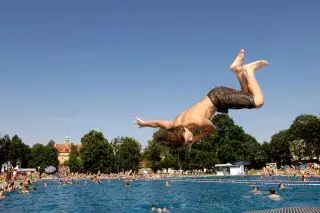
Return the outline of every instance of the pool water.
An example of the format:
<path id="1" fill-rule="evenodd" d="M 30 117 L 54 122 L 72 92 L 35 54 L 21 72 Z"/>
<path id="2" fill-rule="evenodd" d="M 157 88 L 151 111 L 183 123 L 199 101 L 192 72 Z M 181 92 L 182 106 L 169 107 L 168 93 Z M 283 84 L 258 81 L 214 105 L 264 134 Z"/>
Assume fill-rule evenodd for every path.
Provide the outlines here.
<path id="1" fill-rule="evenodd" d="M 260 177 L 212 177 L 214 178 L 182 179 L 178 179 L 170 183 L 171 187 L 165 187 L 164 180 L 138 180 L 131 183 L 131 186 L 125 187 L 123 181 L 118 180 L 114 180 L 110 182 L 104 180 L 101 185 L 82 180 L 72 185 L 60 185 L 57 180 L 51 181 L 47 181 L 48 186 L 45 188 L 43 182 L 36 182 L 37 191 L 32 192 L 28 195 L 22 195 L 16 191 L 6 195 L 6 199 L 0 200 L 0 212 L 7 213 L 11 212 L 18 213 L 36 212 L 51 213 L 61 212 L 80 213 L 113 212 L 150 212 L 150 208 L 151 204 L 161 207 L 166 207 L 171 213 L 185 212 L 216 212 L 233 213 L 265 209 L 295 206 L 320 206 L 320 185 L 306 186 L 293 185 L 284 190 L 276 190 L 284 199 L 279 201 L 269 200 L 267 191 L 271 187 L 277 188 L 277 180 L 286 183 L 297 183 L 298 179 L 286 177 L 277 177 L 261 182 Z M 259 187 L 263 194 L 256 195 L 251 192 L 252 188 L 247 183 L 234 183 L 226 182 L 226 180 L 233 181 L 244 181 L 252 180 Z M 320 179 L 313 179 L 314 183 Z M 222 182 L 217 182 L 220 178 Z M 270 184 L 261 184 L 262 182 Z"/>

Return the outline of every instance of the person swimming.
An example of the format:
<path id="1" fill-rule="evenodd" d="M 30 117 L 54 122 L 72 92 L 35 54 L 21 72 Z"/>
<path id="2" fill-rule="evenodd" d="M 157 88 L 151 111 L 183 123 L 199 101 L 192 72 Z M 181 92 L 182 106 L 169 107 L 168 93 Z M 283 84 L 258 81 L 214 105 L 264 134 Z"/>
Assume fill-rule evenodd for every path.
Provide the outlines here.
<path id="1" fill-rule="evenodd" d="M 28 193 L 29 193 L 28 185 L 23 185 L 23 187 L 21 193 L 25 193 L 23 194 Z"/>
<path id="2" fill-rule="evenodd" d="M 151 211 L 155 211 L 160 212 L 169 213 L 169 212 L 165 207 L 161 208 L 162 207 L 156 207 L 153 203 L 151 206 Z"/>
<path id="3" fill-rule="evenodd" d="M 270 188 L 269 191 L 270 195 L 269 196 L 270 199 L 277 200 L 281 200 L 282 199 L 280 195 L 276 194 L 276 192 L 274 188 Z"/>
<path id="4" fill-rule="evenodd" d="M 5 198 L 4 191 L 3 189 L 0 189 L 0 199 L 4 199 Z"/>
<path id="5" fill-rule="evenodd" d="M 254 186 L 252 192 L 256 194 L 261 194 L 261 192 L 258 187 L 255 186 L 255 188 Z"/>
<path id="6" fill-rule="evenodd" d="M 278 189 L 285 189 L 286 188 L 281 182 L 278 186 Z"/>

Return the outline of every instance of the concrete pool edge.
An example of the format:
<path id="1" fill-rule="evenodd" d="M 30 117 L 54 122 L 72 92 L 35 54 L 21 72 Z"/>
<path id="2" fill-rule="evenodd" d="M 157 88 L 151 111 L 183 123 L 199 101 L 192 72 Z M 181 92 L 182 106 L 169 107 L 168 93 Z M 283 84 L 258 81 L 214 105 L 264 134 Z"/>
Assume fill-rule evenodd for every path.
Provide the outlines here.
<path id="1" fill-rule="evenodd" d="M 319 213 L 320 211 L 320 207 L 287 207 L 285 208 L 280 208 L 264 210 L 259 210 L 249 211 L 243 212 L 246 213 L 279 213 L 277 212 L 286 213 Z"/>

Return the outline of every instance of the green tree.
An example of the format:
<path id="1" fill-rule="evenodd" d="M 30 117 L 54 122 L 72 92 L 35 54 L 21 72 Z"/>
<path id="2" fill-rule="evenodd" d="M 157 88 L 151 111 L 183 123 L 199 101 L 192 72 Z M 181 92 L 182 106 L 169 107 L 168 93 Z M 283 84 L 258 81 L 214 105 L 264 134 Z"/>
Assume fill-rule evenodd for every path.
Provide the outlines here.
<path id="1" fill-rule="evenodd" d="M 57 167 L 59 162 L 58 161 L 58 153 L 54 146 L 54 142 L 50 140 L 48 144 L 44 146 L 44 145 L 38 143 L 34 145 L 31 149 L 31 153 L 30 157 L 29 164 L 28 166 L 32 168 L 36 168 L 40 167 L 40 171 L 44 173 L 44 169 L 49 166 L 53 166 Z"/>
<path id="2" fill-rule="evenodd" d="M 289 129 L 290 133 L 294 140 L 302 140 L 300 142 L 303 148 L 303 153 L 304 157 L 309 157 L 307 158 L 311 159 L 314 157 L 318 157 L 319 159 L 320 149 L 320 119 L 317 117 L 313 115 L 307 114 L 303 114 L 296 117 Z M 299 146 L 297 152 L 301 151 L 301 150 Z"/>
<path id="3" fill-rule="evenodd" d="M 2 165 L 8 161 L 9 148 L 11 141 L 11 140 L 9 136 L 10 135 L 4 135 L 4 137 L 0 138 L 0 165 Z"/>
<path id="4" fill-rule="evenodd" d="M 115 162 L 119 165 L 116 166 L 122 171 L 130 171 L 128 170 L 136 171 L 139 169 L 141 160 L 141 146 L 139 142 L 132 138 L 128 137 L 120 137 L 113 141 L 117 141 L 117 143 L 116 150 L 117 148 L 116 157 L 117 161 Z"/>
<path id="5" fill-rule="evenodd" d="M 307 157 L 307 151 L 306 146 L 307 148 L 305 141 L 300 139 L 295 139 L 297 140 L 292 140 L 290 143 L 290 151 L 292 154 L 295 161 L 296 159 L 299 163 L 306 155 Z"/>
<path id="6" fill-rule="evenodd" d="M 49 166 L 53 166 L 57 167 L 59 163 L 58 156 L 58 151 L 55 147 L 55 142 L 52 140 L 50 140 L 48 144 L 44 147 L 45 149 L 45 154 L 46 164 Z"/>
<path id="7" fill-rule="evenodd" d="M 235 155 L 234 150 L 232 146 L 230 145 L 232 144 L 227 143 L 225 144 L 220 146 L 220 148 L 218 150 L 218 158 L 220 162 L 227 163 L 232 163 L 236 161 L 236 153 Z"/>
<path id="8" fill-rule="evenodd" d="M 191 149 L 191 150 L 186 152 L 186 155 L 183 164 L 183 169 L 185 170 L 202 169 L 200 170 L 207 169 L 212 169 L 215 164 L 217 163 L 217 159 L 212 155 L 214 155 L 213 152 L 206 151 L 202 150 L 195 149 Z"/>
<path id="9" fill-rule="evenodd" d="M 270 162 L 272 161 L 272 157 L 270 156 L 272 156 L 271 151 L 270 143 L 269 143 L 265 141 L 261 146 L 261 149 L 264 156 L 265 154 L 266 162 Z"/>
<path id="10" fill-rule="evenodd" d="M 210 140 L 215 148 L 217 157 L 220 162 L 225 163 L 231 163 L 237 161 L 247 161 L 251 162 L 251 167 L 255 168 L 263 164 L 266 159 L 263 159 L 260 154 L 262 153 L 261 145 L 257 141 L 254 137 L 246 133 L 243 128 L 235 124 L 233 120 L 229 116 L 225 114 L 219 114 L 214 116 L 212 120 L 216 127 L 218 131 L 213 135 L 212 135 Z"/>
<path id="11" fill-rule="evenodd" d="M 164 150 L 164 147 L 159 144 L 155 141 L 153 140 L 149 140 L 148 143 L 147 147 L 145 147 L 143 155 L 143 158 L 146 162 L 146 166 L 150 168 L 155 172 L 156 172 L 161 169 L 162 169 L 159 164 L 159 163 L 161 160 L 161 154 Z"/>
<path id="12" fill-rule="evenodd" d="M 278 167 L 282 165 L 290 165 L 291 163 L 291 158 L 292 158 L 290 150 L 290 138 L 289 131 L 287 130 L 282 130 L 272 136 L 271 139 L 269 146 L 269 154 L 272 161 L 277 163 Z"/>
<path id="13" fill-rule="evenodd" d="M 251 160 L 251 167 L 254 168 L 259 169 L 265 166 L 266 163 L 270 161 L 268 157 L 267 150 L 265 150 L 264 144 L 265 143 L 261 144 L 260 143 L 256 145 L 254 149 L 255 155 L 254 153 L 254 158 L 255 159 Z M 266 144 L 268 144 L 267 142 Z"/>
<path id="14" fill-rule="evenodd" d="M 161 153 L 161 159 L 158 163 L 158 166 L 161 168 L 167 169 L 171 168 L 175 169 L 179 169 L 179 164 L 178 160 L 177 155 L 174 154 L 174 152 L 167 149 Z"/>
<path id="15" fill-rule="evenodd" d="M 73 144 L 71 144 L 71 149 L 69 155 L 69 159 L 67 164 L 69 167 L 71 172 L 80 172 L 82 169 L 83 164 L 81 158 L 80 159 L 79 153 L 77 147 Z"/>
<path id="16" fill-rule="evenodd" d="M 91 131 L 83 136 L 81 140 L 82 146 L 80 153 L 80 157 L 81 157 L 83 163 L 83 167 L 84 171 L 86 171 L 96 173 L 99 171 L 102 173 L 110 173 L 112 169 L 113 163 L 114 155 L 112 147 L 104 137 L 103 133 L 93 130 L 91 130 Z"/>
<path id="17" fill-rule="evenodd" d="M 18 161 L 20 162 L 22 167 L 26 167 L 27 166 L 30 153 L 30 149 L 28 145 L 24 144 L 22 140 L 20 139 L 18 135 L 15 135 L 10 139 L 9 135 L 5 135 L 4 137 L 0 139 L 0 155 L 1 153 L 0 162 L 2 163 L 6 162 L 10 162 L 13 167 L 17 166 Z"/>
<path id="18" fill-rule="evenodd" d="M 114 158 L 113 163 L 113 167 L 112 171 L 119 173 L 121 170 L 120 166 L 121 162 L 120 156 L 119 152 L 121 143 L 122 143 L 122 139 L 119 137 L 115 138 L 111 141 L 111 143 L 113 150 Z"/>
<path id="19" fill-rule="evenodd" d="M 30 158 L 28 167 L 35 168 L 36 168 L 40 167 L 42 170 L 43 171 L 46 166 L 45 161 L 45 149 L 43 145 L 38 143 L 34 145 L 33 146 L 31 149 L 31 158 Z"/>

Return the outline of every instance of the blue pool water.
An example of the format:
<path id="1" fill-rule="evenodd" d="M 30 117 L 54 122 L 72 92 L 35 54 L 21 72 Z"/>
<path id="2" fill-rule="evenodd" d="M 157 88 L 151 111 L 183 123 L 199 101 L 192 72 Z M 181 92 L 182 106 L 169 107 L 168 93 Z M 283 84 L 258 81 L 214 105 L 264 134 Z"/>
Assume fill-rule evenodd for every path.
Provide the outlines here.
<path id="1" fill-rule="evenodd" d="M 277 188 L 276 182 L 279 180 L 284 183 L 298 183 L 296 179 L 285 177 L 267 178 L 269 180 L 261 182 L 260 177 L 212 177 L 214 178 L 184 179 L 180 179 L 170 183 L 171 187 L 168 188 L 164 186 L 164 180 L 139 180 L 132 182 L 130 187 L 124 187 L 123 181 L 117 180 L 110 182 L 104 180 L 101 185 L 91 183 L 89 180 L 87 184 L 83 180 L 73 185 L 59 185 L 57 181 L 47 181 L 48 187 L 44 188 L 44 183 L 40 182 L 36 183 L 37 191 L 32 192 L 28 195 L 22 195 L 17 192 L 7 194 L 5 199 L 0 201 L 0 212 L 6 213 L 33 212 L 53 213 L 60 212 L 80 213 L 113 212 L 150 212 L 150 205 L 153 204 L 160 207 L 165 207 L 171 212 L 176 213 L 181 212 L 185 213 L 190 212 L 215 212 L 234 213 L 255 210 L 295 206 L 320 206 L 320 185 L 308 186 L 289 186 L 286 190 L 276 190 L 284 199 L 280 201 L 276 201 L 270 200 L 267 196 L 267 190 L 271 187 Z M 260 195 L 254 195 L 250 186 L 244 183 L 239 183 L 241 180 L 245 182 L 249 180 L 256 181 L 258 186 L 264 193 Z M 226 182 L 226 180 L 233 181 L 237 181 L 234 183 Z M 315 184 L 320 179 L 313 179 Z M 272 184 L 260 184 L 268 182 Z M 221 178 L 221 182 L 216 181 Z"/>

